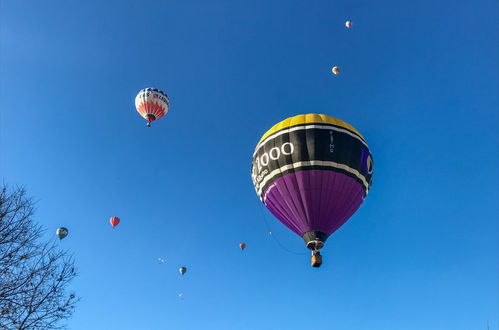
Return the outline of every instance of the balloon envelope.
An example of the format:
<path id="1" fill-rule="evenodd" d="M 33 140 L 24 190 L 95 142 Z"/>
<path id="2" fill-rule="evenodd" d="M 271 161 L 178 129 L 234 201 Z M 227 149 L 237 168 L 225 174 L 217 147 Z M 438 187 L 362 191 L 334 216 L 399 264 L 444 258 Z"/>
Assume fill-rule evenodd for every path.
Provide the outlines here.
<path id="1" fill-rule="evenodd" d="M 137 110 L 140 115 L 150 123 L 155 120 L 159 119 L 168 113 L 170 105 L 170 102 L 167 95 L 162 91 L 156 88 L 145 88 L 140 91 L 137 95 L 135 99 L 135 105 Z"/>
<path id="2" fill-rule="evenodd" d="M 257 195 L 272 214 L 286 226 L 307 242 L 323 241 L 350 218 L 353 213 L 359 208 L 367 194 L 372 183 L 373 167 L 372 155 L 362 135 L 350 125 L 343 121 L 326 115 L 308 114 L 289 118 L 277 124 L 264 134 L 255 149 L 252 165 L 252 179 Z"/>
<path id="3" fill-rule="evenodd" d="M 186 267 L 180 267 L 179 269 L 179 273 L 182 275 L 184 275 L 185 274 L 187 270 Z"/>
<path id="4" fill-rule="evenodd" d="M 120 218 L 116 217 L 111 217 L 110 219 L 110 223 L 113 228 L 117 226 L 120 222 Z"/>
<path id="5" fill-rule="evenodd" d="M 64 227 L 61 227 L 56 230 L 56 234 L 60 240 L 61 240 L 67 236 L 68 234 L 68 229 Z"/>

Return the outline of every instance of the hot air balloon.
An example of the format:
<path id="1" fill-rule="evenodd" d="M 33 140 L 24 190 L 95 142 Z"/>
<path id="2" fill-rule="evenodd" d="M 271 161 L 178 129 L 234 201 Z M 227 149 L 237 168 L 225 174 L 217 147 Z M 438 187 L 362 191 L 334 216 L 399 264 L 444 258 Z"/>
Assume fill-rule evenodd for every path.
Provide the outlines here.
<path id="1" fill-rule="evenodd" d="M 252 165 L 252 180 L 258 197 L 275 217 L 304 240 L 308 249 L 312 250 L 312 266 L 319 267 L 322 262 L 320 251 L 329 236 L 351 217 L 363 202 L 371 186 L 373 173 L 373 158 L 364 138 L 355 128 L 343 121 L 326 115 L 307 114 L 288 118 L 274 126 L 262 136 L 254 151 Z"/>
<path id="2" fill-rule="evenodd" d="M 68 234 L 68 229 L 64 227 L 61 227 L 56 230 L 56 234 L 60 240 L 61 240 L 67 236 Z"/>
<path id="3" fill-rule="evenodd" d="M 246 248 L 246 243 L 243 242 L 239 244 L 240 249 L 243 250 Z"/>
<path id="4" fill-rule="evenodd" d="M 184 293 L 182 292 L 178 294 L 179 297 L 183 297 L 184 295 Z"/>
<path id="5" fill-rule="evenodd" d="M 340 72 L 340 67 L 338 66 L 334 66 L 331 71 L 332 71 L 333 74 L 338 75 Z"/>
<path id="6" fill-rule="evenodd" d="M 150 127 L 151 122 L 159 119 L 168 113 L 170 105 L 170 102 L 168 97 L 165 93 L 158 89 L 154 88 L 145 88 L 140 91 L 137 95 L 135 99 L 135 105 L 137 110 L 142 117 L 148 121 L 146 125 Z"/>
<path id="7" fill-rule="evenodd" d="M 110 221 L 110 223 L 113 228 L 117 226 L 120 222 L 120 218 L 116 217 L 111 217 L 109 221 Z"/>
<path id="8" fill-rule="evenodd" d="M 179 269 L 179 273 L 182 275 L 184 275 L 185 274 L 187 270 L 186 267 L 180 267 Z"/>
<path id="9" fill-rule="evenodd" d="M 346 29 L 347 28 L 351 28 L 352 24 L 352 22 L 348 20 L 348 21 L 345 22 Z"/>

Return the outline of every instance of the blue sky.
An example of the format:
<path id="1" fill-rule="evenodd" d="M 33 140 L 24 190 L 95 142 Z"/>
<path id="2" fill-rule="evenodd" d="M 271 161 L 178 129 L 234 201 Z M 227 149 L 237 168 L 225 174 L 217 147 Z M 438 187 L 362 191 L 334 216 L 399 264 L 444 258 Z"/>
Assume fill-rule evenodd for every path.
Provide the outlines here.
<path id="1" fill-rule="evenodd" d="M 327 329 L 411 330 L 474 329 L 498 329 L 498 290 L 497 277 L 499 157 L 498 76 L 498 5 L 496 1 L 324 1 L 221 0 L 217 1 L 20 1 L 0 1 L 0 175 L 6 183 L 24 185 L 38 201 L 36 218 L 47 230 L 47 237 L 53 240 L 56 227 L 68 226 L 70 234 L 60 245 L 74 253 L 80 274 L 71 287 L 83 298 L 68 326 L 72 329 L 302 329 L 316 323 Z M 375 157 L 374 185 L 360 210 L 328 240 L 321 269 L 312 269 L 303 241 L 275 220 L 260 203 L 251 184 L 250 169 L 253 149 L 262 134 L 279 120 L 301 113 L 323 113 L 346 120 L 364 135 Z M 171 101 L 171 112 L 148 129 L 134 108 L 134 97 L 140 89 L 152 86 L 165 90 Z M 114 231 L 108 224 L 109 216 L 119 216 L 123 221 Z M 334 77 L 329 71 L 334 64 L 342 67 L 342 74 Z M 282 249 L 269 234 L 265 221 L 286 250 Z M 188 272 L 182 279 L 176 269 L 186 265 Z M 243 253 L 237 246 L 242 240 L 249 245 Z M 350 31 L 343 27 L 347 19 L 354 21 Z"/>

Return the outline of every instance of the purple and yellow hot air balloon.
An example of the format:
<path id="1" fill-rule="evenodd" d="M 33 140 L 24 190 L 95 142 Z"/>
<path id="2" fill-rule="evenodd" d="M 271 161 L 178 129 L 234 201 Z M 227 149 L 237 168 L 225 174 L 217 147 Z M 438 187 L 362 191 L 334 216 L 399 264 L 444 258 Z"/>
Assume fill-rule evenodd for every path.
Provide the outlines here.
<path id="1" fill-rule="evenodd" d="M 364 201 L 372 182 L 373 170 L 373 161 L 371 153 L 363 137 L 354 127 L 339 119 L 325 115 L 307 114 L 288 118 L 275 125 L 262 136 L 255 149 L 252 165 L 252 179 L 257 195 L 273 215 L 286 226 L 304 239 L 308 249 L 312 250 L 312 266 L 319 267 L 323 261 L 319 251 L 329 236 L 348 220 Z"/>

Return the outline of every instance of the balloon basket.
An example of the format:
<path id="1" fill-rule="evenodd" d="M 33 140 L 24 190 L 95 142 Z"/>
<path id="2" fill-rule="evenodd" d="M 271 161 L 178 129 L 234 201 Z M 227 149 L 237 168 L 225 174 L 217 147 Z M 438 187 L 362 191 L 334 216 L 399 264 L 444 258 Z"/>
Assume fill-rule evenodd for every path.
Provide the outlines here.
<path id="1" fill-rule="evenodd" d="M 321 266 L 322 264 L 322 256 L 319 251 L 315 251 L 312 253 L 311 262 L 311 266 L 317 268 Z"/>

